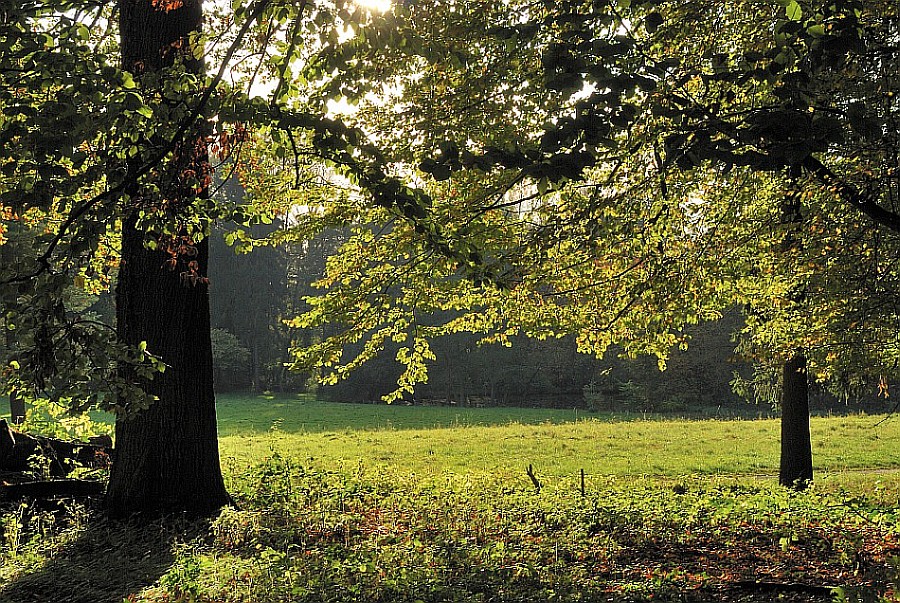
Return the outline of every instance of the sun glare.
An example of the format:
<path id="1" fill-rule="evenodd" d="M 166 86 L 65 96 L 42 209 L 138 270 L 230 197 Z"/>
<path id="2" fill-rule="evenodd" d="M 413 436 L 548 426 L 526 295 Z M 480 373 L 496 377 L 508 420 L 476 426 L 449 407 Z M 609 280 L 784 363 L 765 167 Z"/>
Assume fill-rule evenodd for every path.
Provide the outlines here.
<path id="1" fill-rule="evenodd" d="M 366 9 L 377 12 L 386 12 L 391 7 L 391 0 L 355 0 L 355 3 L 359 6 Z"/>

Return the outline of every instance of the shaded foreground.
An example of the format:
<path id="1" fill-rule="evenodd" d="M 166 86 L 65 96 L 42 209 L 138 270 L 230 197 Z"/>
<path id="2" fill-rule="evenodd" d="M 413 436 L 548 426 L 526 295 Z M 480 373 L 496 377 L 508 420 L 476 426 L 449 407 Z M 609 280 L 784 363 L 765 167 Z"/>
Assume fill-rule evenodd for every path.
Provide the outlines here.
<path id="1" fill-rule="evenodd" d="M 659 481 L 609 478 L 586 481 L 584 495 L 579 480 L 547 482 L 539 494 L 524 476 L 474 478 L 450 474 L 428 479 L 360 466 L 353 472 L 312 471 L 278 455 L 230 479 L 241 510 L 227 509 L 210 524 L 158 524 L 136 532 L 131 525 L 105 522 L 90 514 L 51 520 L 45 513 L 28 518 L 19 507 L 3 515 L 4 543 L 0 573 L 0 602 L 47 600 L 180 602 L 477 601 L 770 601 L 774 600 L 827 601 L 833 598 L 831 587 L 897 601 L 897 570 L 890 560 L 900 555 L 900 518 L 896 491 L 885 491 L 873 477 L 869 496 L 812 491 L 796 493 L 747 481 L 707 478 Z"/>

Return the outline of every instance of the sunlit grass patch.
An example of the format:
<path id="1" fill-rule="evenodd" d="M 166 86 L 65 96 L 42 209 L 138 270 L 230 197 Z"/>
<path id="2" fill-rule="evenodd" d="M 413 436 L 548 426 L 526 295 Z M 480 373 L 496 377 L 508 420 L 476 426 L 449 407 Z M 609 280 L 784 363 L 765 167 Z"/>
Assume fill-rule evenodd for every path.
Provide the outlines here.
<path id="1" fill-rule="evenodd" d="M 779 425 L 777 419 L 749 420 L 618 419 L 607 416 L 595 417 L 583 412 L 530 409 L 461 409 L 337 404 L 299 401 L 271 411 L 272 415 L 249 411 L 253 406 L 242 402 L 225 411 L 221 447 L 223 456 L 244 466 L 274 450 L 311 466 L 330 468 L 352 467 L 361 462 L 387 467 L 395 466 L 419 475 L 435 475 L 443 472 L 520 474 L 529 463 L 545 476 L 564 477 L 585 471 L 588 475 L 690 475 L 774 474 L 778 469 Z M 900 469 L 900 420 L 880 422 L 880 417 L 856 416 L 812 418 L 815 470 L 836 473 L 854 469 Z M 241 416 L 256 422 L 249 429 Z"/>

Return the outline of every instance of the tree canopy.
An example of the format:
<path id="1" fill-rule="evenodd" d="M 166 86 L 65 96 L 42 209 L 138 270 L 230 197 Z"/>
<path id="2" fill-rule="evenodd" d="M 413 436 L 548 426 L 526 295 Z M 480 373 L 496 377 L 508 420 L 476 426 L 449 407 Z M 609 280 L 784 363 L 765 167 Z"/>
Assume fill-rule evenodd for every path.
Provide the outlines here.
<path id="1" fill-rule="evenodd" d="M 300 362 L 323 361 L 340 377 L 392 340 L 406 342 L 397 357 L 410 363 L 402 388 L 424 375 L 430 338 L 460 329 L 483 333 L 492 342 L 519 333 L 548 338 L 575 332 L 581 350 L 601 354 L 611 342 L 623 342 L 628 352 L 665 354 L 672 346 L 685 343 L 684 326 L 714 317 L 737 303 L 748 308 L 747 349 L 762 358 L 786 359 L 801 348 L 809 355 L 813 373 L 823 379 L 889 373 L 896 368 L 896 315 L 892 308 L 896 182 L 896 7 L 888 3 L 783 3 L 625 2 L 505 3 L 487 24 L 462 33 L 459 4 L 438 2 L 399 8 L 380 26 L 405 36 L 393 86 L 381 95 L 360 99 L 360 109 L 348 118 L 377 133 L 379 142 L 427 195 L 441 232 L 473 243 L 477 251 L 463 261 L 434 251 L 409 223 L 381 227 L 390 217 L 362 205 L 344 221 L 357 229 L 356 236 L 331 263 L 322 284 L 326 292 L 296 324 L 311 325 L 343 316 L 348 329 L 318 346 L 297 351 Z M 361 337 L 368 343 L 358 357 L 341 358 L 347 343 Z M 372 71 L 350 72 L 363 81 Z"/>
<path id="2" fill-rule="evenodd" d="M 499 340 L 516 331 L 545 337 L 577 332 L 582 350 L 600 353 L 615 340 L 635 352 L 659 353 L 681 342 L 682 325 L 713 317 L 733 303 L 749 304 L 753 339 L 770 352 L 797 346 L 823 352 L 816 361 L 823 377 L 881 358 L 888 367 L 893 315 L 883 302 L 893 291 L 890 267 L 896 188 L 896 8 L 890 3 L 740 2 L 718 7 L 706 2 L 396 3 L 387 14 L 374 14 L 350 3 L 256 1 L 230 9 L 208 6 L 207 79 L 172 65 L 153 94 L 140 90 L 118 59 L 114 6 L 85 1 L 4 5 L 4 228 L 10 243 L 22 245 L 3 266 L 6 322 L 17 329 L 23 353 L 10 372 L 58 398 L 63 390 L 94 404 L 98 392 L 121 388 L 113 357 L 153 368 L 152 356 L 112 344 L 105 327 L 73 318 L 59 291 L 102 286 L 116 266 L 115 225 L 130 183 L 152 177 L 193 121 L 214 119 L 209 141 L 223 161 L 220 170 L 243 175 L 255 196 L 248 206 L 203 201 L 175 219 L 156 207 L 142 218 L 157 238 L 186 225 L 201 233 L 212 220 L 246 220 L 305 207 L 294 219 L 297 239 L 334 226 L 357 228 L 358 235 L 330 265 L 330 289 L 298 325 L 342 317 L 354 327 L 300 356 L 331 363 L 346 340 L 377 334 L 366 349 L 374 352 L 385 337 L 408 340 L 409 359 L 427 360 L 427 338 L 454 330 L 475 330 Z M 471 308 L 445 325 L 408 317 Z M 418 284 L 391 301 L 384 283 Z M 327 108 L 341 98 L 355 109 L 337 119 Z"/>
<path id="3" fill-rule="evenodd" d="M 273 233 L 272 241 L 304 241 L 333 229 L 350 234 L 324 267 L 320 289 L 293 327 L 342 326 L 294 351 L 298 365 L 324 365 L 329 380 L 339 379 L 394 341 L 405 370 L 394 398 L 426 377 L 433 338 L 463 330 L 506 345 L 517 334 L 546 339 L 574 335 L 580 351 L 599 355 L 616 342 L 629 354 L 652 353 L 663 362 L 670 348 L 688 343 L 687 327 L 741 304 L 747 310 L 746 349 L 757 357 L 786 361 L 802 350 L 815 376 L 836 380 L 891 374 L 898 362 L 895 255 L 898 231 L 898 9 L 895 2 L 778 0 L 712 3 L 705 0 L 399 1 L 382 14 L 346 0 L 253 0 L 225 5 L 197 0 L 0 1 L 0 296 L 7 342 L 2 372 L 4 389 L 85 409 L 98 404 L 127 418 L 155 404 L 151 381 L 174 363 L 126 324 L 141 314 L 120 309 L 118 331 L 82 311 L 83 300 L 120 276 L 120 301 L 181 295 L 181 288 L 138 290 L 165 269 L 186 290 L 206 291 L 204 238 L 216 222 L 244 225 L 225 237 L 241 250 L 255 246 L 249 227 L 278 218 L 291 226 Z M 241 202 L 209 188 L 235 175 L 250 194 Z M 207 355 L 208 333 L 197 341 Z M 162 313 L 151 327 L 168 325 Z"/>

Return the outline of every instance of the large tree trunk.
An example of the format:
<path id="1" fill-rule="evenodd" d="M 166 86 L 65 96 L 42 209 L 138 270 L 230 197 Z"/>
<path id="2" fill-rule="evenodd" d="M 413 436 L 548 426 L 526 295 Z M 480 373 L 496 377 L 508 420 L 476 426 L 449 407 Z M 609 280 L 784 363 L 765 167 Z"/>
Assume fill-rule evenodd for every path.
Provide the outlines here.
<path id="1" fill-rule="evenodd" d="M 785 363 L 783 370 L 782 414 L 781 423 L 781 452 L 779 481 L 781 485 L 803 489 L 813 477 L 810 428 L 808 376 L 805 356 L 798 354 Z"/>
<path id="2" fill-rule="evenodd" d="M 134 347 L 145 341 L 150 352 L 161 358 L 168 368 L 145 385 L 147 392 L 160 398 L 148 409 L 116 418 L 116 457 L 112 468 L 106 501 L 111 514 L 187 512 L 193 514 L 208 514 L 229 502 L 219 463 L 211 346 L 208 286 L 203 280 L 184 278 L 183 267 L 170 268 L 165 251 L 152 251 L 144 246 L 145 235 L 136 226 L 136 216 L 132 216 L 123 223 L 122 261 L 117 288 L 117 317 L 119 338 Z M 200 28 L 203 0 L 186 0 L 173 10 L 170 3 L 147 0 L 121 0 L 119 9 L 124 67 L 136 73 L 160 68 L 171 62 L 179 40 L 181 51 L 187 47 L 188 34 Z M 183 143 L 181 156 L 193 153 L 193 170 L 208 166 L 208 157 L 196 137 Z M 208 246 L 205 241 L 196 244 L 197 273 L 206 275 Z M 131 193 L 140 199 L 139 189 Z"/>

